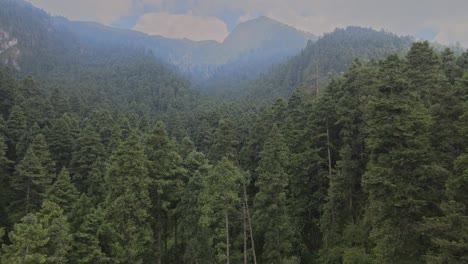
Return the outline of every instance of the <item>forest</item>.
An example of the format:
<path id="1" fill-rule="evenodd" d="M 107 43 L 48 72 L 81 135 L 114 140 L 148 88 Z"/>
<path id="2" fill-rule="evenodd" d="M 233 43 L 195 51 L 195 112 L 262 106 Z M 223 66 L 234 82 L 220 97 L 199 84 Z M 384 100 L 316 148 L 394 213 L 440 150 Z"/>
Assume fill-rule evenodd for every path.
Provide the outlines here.
<path id="1" fill-rule="evenodd" d="M 150 50 L 117 44 L 80 43 L 64 29 L 54 35 L 43 30 L 49 16 L 33 10 L 29 23 L 19 22 L 3 8 L 0 13 L 20 39 L 36 34 L 18 48 L 24 54 L 17 67 L 8 64 L 0 69 L 0 264 L 169 263 L 205 264 L 216 263 L 292 264 L 309 263 L 338 264 L 468 264 L 468 51 L 436 47 L 431 43 L 357 27 L 335 30 L 306 45 L 302 52 L 253 80 L 230 76 L 222 94 L 211 94 L 196 90 L 190 80 L 157 58 Z M 210 89 L 223 84 L 222 80 L 216 80 Z M 0 57 L 15 53 L 0 52 Z"/>
<path id="2" fill-rule="evenodd" d="M 448 49 L 438 55 L 426 42 L 414 43 L 406 57 L 392 55 L 378 62 L 365 63 L 355 60 L 347 72 L 324 87 L 298 88 L 288 100 L 280 99 L 265 107 L 239 110 L 236 106 L 218 104 L 209 100 L 189 111 L 155 113 L 148 105 L 146 111 L 133 102 L 124 107 L 114 102 L 91 102 L 84 91 L 72 95 L 57 89 L 44 93 L 30 76 L 19 80 L 6 68 L 0 75 L 1 113 L 4 118 L 0 118 L 1 192 L 0 203 L 3 240 L 1 263 L 279 263 L 463 263 L 467 261 L 468 191 L 468 111 L 468 51 L 458 58 Z"/>

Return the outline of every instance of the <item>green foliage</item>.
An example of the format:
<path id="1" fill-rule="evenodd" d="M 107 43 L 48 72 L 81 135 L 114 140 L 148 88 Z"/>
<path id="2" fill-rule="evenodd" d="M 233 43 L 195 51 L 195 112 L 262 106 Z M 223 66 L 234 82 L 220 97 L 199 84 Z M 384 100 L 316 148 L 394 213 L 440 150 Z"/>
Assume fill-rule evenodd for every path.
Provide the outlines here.
<path id="1" fill-rule="evenodd" d="M 16 167 L 16 170 L 11 182 L 13 190 L 16 190 L 19 198 L 15 203 L 15 208 L 24 212 L 19 215 L 24 215 L 39 209 L 47 189 L 52 183 L 54 176 L 49 174 L 43 164 L 43 159 L 35 154 L 33 149 L 31 146 L 26 153 L 25 157 L 20 161 Z"/>
<path id="2" fill-rule="evenodd" d="M 257 170 L 259 174 L 256 184 L 259 190 L 255 196 L 254 207 L 254 220 L 257 232 L 261 232 L 263 239 L 262 262 L 267 263 L 277 262 L 286 264 L 291 257 L 292 246 L 294 231 L 288 209 L 286 188 L 289 186 L 289 176 L 284 169 L 288 164 L 288 150 L 283 138 L 276 125 L 274 125 L 260 155 L 260 159 L 259 166 Z"/>
<path id="3" fill-rule="evenodd" d="M 75 187 L 71 182 L 70 176 L 68 170 L 65 168 L 63 168 L 57 177 L 56 181 L 53 184 L 47 191 L 45 197 L 50 201 L 60 206 L 66 213 L 70 212 L 72 208 L 74 203 L 78 198 L 79 194 Z"/>
<path id="4" fill-rule="evenodd" d="M 136 263 L 142 260 L 147 255 L 150 248 L 151 236 L 151 230 L 149 224 L 150 217 L 149 213 L 151 202 L 148 191 L 150 180 L 147 167 L 148 161 L 145 155 L 142 147 L 135 136 L 131 135 L 128 140 L 122 143 L 116 150 L 112 156 L 108 165 L 106 180 L 108 191 L 105 203 L 105 220 L 111 233 L 109 235 L 111 239 L 109 243 L 111 258 L 114 263 Z"/>
<path id="5" fill-rule="evenodd" d="M 11 245 L 3 245 L 2 263 L 67 263 L 72 239 L 66 217 L 63 216 L 63 211 L 56 204 L 46 201 L 42 204 L 42 208 L 37 214 L 29 214 L 22 218 L 20 223 L 15 224 L 14 229 L 9 235 Z"/>
<path id="6" fill-rule="evenodd" d="M 211 246 L 216 249 L 216 258 L 218 262 L 225 261 L 229 258 L 228 252 L 232 242 L 228 239 L 230 234 L 229 229 L 230 223 L 229 219 L 238 214 L 238 210 L 237 206 L 240 200 L 240 191 L 242 179 L 242 175 L 239 169 L 230 161 L 226 158 L 222 158 L 209 172 L 203 180 L 203 187 L 200 196 L 200 207 L 199 209 L 201 213 L 200 224 L 205 227 L 209 227 L 215 231 L 212 237 L 208 237 L 212 244 Z"/>

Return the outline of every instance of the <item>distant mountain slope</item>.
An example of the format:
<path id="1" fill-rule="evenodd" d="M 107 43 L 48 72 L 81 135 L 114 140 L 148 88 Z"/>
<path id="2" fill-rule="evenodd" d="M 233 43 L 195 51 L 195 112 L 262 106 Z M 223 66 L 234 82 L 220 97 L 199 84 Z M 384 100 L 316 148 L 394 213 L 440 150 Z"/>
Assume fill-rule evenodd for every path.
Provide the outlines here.
<path id="1" fill-rule="evenodd" d="M 62 18 L 52 17 L 28 3 L 20 0 L 0 0 L 0 61 L 8 66 L 16 68 L 20 75 L 32 75 L 42 83 L 41 87 L 48 91 L 55 89 L 70 89 L 70 92 L 85 93 L 91 103 L 110 103 L 115 106 L 125 106 L 132 102 L 144 104 L 155 111 L 164 111 L 171 108 L 179 109 L 185 105 L 194 103 L 193 97 L 198 95 L 190 89 L 190 83 L 163 62 L 159 60 L 140 42 L 127 39 L 127 35 L 145 38 L 145 34 L 115 30 L 118 34 L 113 33 L 109 28 L 94 24 L 89 26 L 85 23 L 74 23 Z M 94 37 L 84 37 L 86 30 L 91 30 Z M 110 38 L 116 35 L 116 39 Z"/>
<path id="2" fill-rule="evenodd" d="M 411 37 L 401 37 L 385 31 L 377 31 L 369 28 L 355 27 L 348 27 L 344 29 L 337 29 L 333 32 L 325 34 L 315 42 L 309 42 L 306 48 L 287 62 L 273 68 L 272 70 L 246 85 L 240 90 L 232 92 L 226 96 L 252 100 L 270 100 L 280 97 L 288 97 L 298 86 L 304 86 L 314 88 L 317 82 L 317 70 L 318 68 L 319 84 L 323 84 L 332 77 L 337 76 L 348 68 L 356 58 L 362 61 L 379 60 L 393 53 L 404 54 L 408 51 L 413 40 Z"/>
<path id="3" fill-rule="evenodd" d="M 269 18 L 264 17 L 240 23 L 226 39 L 223 43 L 212 41 L 193 41 L 185 39 L 170 39 L 159 36 L 150 36 L 140 32 L 113 28 L 96 23 L 70 21 L 61 17 L 51 17 L 44 12 L 21 0 L 0 0 L 1 8 L 0 15 L 3 22 L 0 27 L 0 53 L 5 53 L 6 47 L 14 41 L 7 33 L 22 39 L 30 38 L 31 43 L 36 39 L 40 40 L 35 42 L 34 53 L 51 52 L 43 50 L 37 50 L 37 45 L 41 44 L 43 49 L 48 49 L 55 45 L 51 42 L 62 42 L 53 49 L 83 45 L 120 47 L 124 46 L 136 49 L 145 49 L 151 51 L 157 58 L 176 67 L 189 78 L 200 83 L 205 82 L 218 74 L 229 74 L 234 69 L 246 69 L 243 73 L 252 77 L 267 69 L 273 64 L 281 62 L 300 51 L 308 41 L 317 39 L 314 35 L 300 31 L 296 29 Z M 2 56 L 9 64 L 17 64 L 18 50 L 11 49 L 8 56 Z M 17 33 L 8 28 L 8 24 L 16 24 Z M 22 31 L 30 35 L 26 36 L 21 35 Z M 25 45 L 26 41 L 22 41 L 21 45 Z M 24 50 L 30 50 L 30 46 Z M 30 28 L 21 29 L 25 26 Z"/>

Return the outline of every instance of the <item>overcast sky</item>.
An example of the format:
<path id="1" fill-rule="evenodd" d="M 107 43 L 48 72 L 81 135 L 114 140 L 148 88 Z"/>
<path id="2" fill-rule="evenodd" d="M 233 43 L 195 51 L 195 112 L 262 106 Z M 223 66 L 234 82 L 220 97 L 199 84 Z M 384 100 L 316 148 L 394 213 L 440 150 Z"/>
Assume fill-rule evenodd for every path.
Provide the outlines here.
<path id="1" fill-rule="evenodd" d="M 445 44 L 460 42 L 463 46 L 468 47 L 468 0 L 310 0 L 28 0 L 33 4 L 54 15 L 60 15 L 76 20 L 96 21 L 108 25 L 138 30 L 153 35 L 160 35 L 173 38 L 187 38 L 195 40 L 203 40 L 210 39 L 222 41 L 237 24 L 243 21 L 264 15 L 295 27 L 319 35 L 337 28 L 352 25 L 370 27 L 377 29 L 385 29 L 401 35 L 411 35 L 421 38 L 432 40 Z"/>

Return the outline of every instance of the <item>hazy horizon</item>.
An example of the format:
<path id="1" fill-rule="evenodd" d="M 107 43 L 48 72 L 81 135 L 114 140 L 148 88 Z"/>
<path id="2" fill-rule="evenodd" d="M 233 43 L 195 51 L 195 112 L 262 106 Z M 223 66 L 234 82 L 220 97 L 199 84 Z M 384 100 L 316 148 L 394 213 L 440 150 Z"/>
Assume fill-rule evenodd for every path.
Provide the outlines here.
<path id="1" fill-rule="evenodd" d="M 174 0 L 100 0 L 96 1 L 88 0 L 27 0 L 34 5 L 43 9 L 53 15 L 59 15 L 74 20 L 98 22 L 110 26 L 140 31 L 152 35 L 160 35 L 169 38 L 199 40 L 215 40 L 221 42 L 239 23 L 262 16 L 266 16 L 283 23 L 313 34 L 318 35 L 340 28 L 351 26 L 371 27 L 378 30 L 383 29 L 401 35 L 410 35 L 420 39 L 434 41 L 443 44 L 452 44 L 459 43 L 464 46 L 468 46 L 468 20 L 464 12 L 468 7 L 468 2 L 459 0 L 453 0 L 446 2 L 431 0 L 423 4 L 418 1 L 407 1 L 399 0 L 390 2 L 365 0 L 351 1 L 300 0 L 290 1 L 266 1 L 262 0 L 246 1 Z"/>

